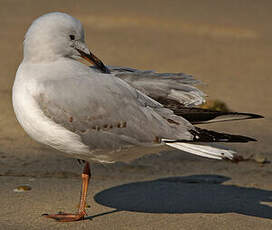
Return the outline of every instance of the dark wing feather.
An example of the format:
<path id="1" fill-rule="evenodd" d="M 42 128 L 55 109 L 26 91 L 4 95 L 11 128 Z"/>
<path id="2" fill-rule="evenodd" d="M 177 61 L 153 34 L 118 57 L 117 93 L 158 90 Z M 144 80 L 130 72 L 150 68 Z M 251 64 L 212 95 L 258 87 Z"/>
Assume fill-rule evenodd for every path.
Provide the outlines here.
<path id="1" fill-rule="evenodd" d="M 152 98 L 154 99 L 163 105 L 167 108 L 173 110 L 174 114 L 180 116 L 184 118 L 193 124 L 209 123 L 225 121 L 238 120 L 250 119 L 257 118 L 263 118 L 263 116 L 255 114 L 249 113 L 228 112 L 206 109 L 194 107 L 186 107 L 178 102 L 177 101 L 161 97 L 156 97 L 158 98 Z"/>
<path id="2" fill-rule="evenodd" d="M 217 142 L 230 142 L 234 143 L 236 142 L 243 143 L 251 141 L 256 141 L 256 139 L 249 137 L 240 135 L 236 135 L 224 133 L 221 133 L 209 130 L 203 129 L 196 127 L 195 126 L 195 130 L 192 130 L 190 131 L 193 136 L 193 140 L 188 140 L 190 141 L 184 140 L 165 140 L 163 141 L 167 143 L 184 142 L 210 142 L 208 143 Z"/>

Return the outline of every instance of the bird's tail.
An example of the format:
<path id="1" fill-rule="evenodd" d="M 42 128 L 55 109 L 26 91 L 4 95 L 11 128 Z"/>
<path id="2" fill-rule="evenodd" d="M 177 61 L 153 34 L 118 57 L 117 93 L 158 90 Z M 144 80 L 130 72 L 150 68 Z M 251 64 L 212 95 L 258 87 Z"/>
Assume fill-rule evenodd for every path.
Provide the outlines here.
<path id="1" fill-rule="evenodd" d="M 172 147 L 186 152 L 200 156 L 209 158 L 222 160 L 223 159 L 234 161 L 240 161 L 244 158 L 236 153 L 236 152 L 221 145 L 219 147 L 218 142 L 238 142 L 242 143 L 244 142 L 257 141 L 250 137 L 243 136 L 217 132 L 196 127 L 195 126 L 195 130 L 191 130 L 191 134 L 193 135 L 193 139 L 188 141 L 184 140 L 177 140 L 161 139 L 165 144 Z"/>
<path id="2" fill-rule="evenodd" d="M 237 161 L 241 158 L 235 151 L 228 149 L 224 148 L 219 148 L 211 146 L 202 145 L 198 144 L 184 143 L 178 142 L 174 142 L 172 143 L 166 142 L 166 144 L 172 147 L 189 153 L 200 156 L 208 158 L 217 159 L 221 160 L 225 159 L 233 161 Z"/>

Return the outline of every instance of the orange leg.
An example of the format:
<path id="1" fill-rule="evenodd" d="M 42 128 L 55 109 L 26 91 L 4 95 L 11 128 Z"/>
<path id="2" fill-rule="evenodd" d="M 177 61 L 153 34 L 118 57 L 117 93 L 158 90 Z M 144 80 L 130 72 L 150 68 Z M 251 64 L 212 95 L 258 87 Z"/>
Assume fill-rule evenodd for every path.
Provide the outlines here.
<path id="1" fill-rule="evenodd" d="M 90 171 L 90 167 L 88 162 L 86 162 L 83 170 L 82 177 L 82 186 L 81 190 L 80 203 L 79 208 L 77 213 L 73 214 L 69 213 L 49 214 L 43 214 L 45 217 L 54 219 L 60 222 L 69 222 L 83 220 L 85 215 L 86 215 L 85 206 L 86 208 L 86 201 L 88 186 L 91 175 Z"/>

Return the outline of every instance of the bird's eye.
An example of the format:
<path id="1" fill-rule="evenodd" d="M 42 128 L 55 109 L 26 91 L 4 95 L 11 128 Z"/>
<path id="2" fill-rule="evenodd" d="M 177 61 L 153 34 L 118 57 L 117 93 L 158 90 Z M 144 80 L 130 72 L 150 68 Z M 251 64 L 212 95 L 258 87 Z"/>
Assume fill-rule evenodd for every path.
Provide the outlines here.
<path id="1" fill-rule="evenodd" d="M 69 35 L 69 36 L 71 40 L 75 40 L 75 36 L 73 35 Z"/>

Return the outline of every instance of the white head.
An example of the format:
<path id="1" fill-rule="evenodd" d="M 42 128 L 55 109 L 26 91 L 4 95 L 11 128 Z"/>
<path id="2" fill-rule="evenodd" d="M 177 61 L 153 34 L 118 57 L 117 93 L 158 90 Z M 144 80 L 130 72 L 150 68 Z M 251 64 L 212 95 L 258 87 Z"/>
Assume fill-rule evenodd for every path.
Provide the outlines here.
<path id="1" fill-rule="evenodd" d="M 33 21 L 27 32 L 25 36 L 24 45 L 24 61 L 36 62 L 45 61 L 54 61 L 60 57 L 66 57 L 70 58 L 73 56 L 78 56 L 83 58 L 89 61 L 97 66 L 103 72 L 107 73 L 108 70 L 99 59 L 92 54 L 85 43 L 84 36 L 84 30 L 79 20 L 78 20 L 67 14 L 58 12 L 49 13 L 42 16 Z"/>

